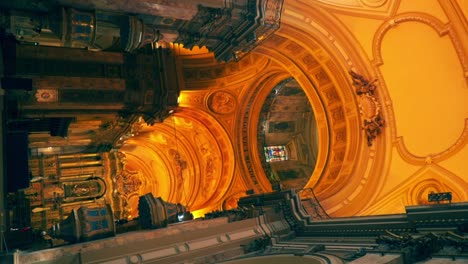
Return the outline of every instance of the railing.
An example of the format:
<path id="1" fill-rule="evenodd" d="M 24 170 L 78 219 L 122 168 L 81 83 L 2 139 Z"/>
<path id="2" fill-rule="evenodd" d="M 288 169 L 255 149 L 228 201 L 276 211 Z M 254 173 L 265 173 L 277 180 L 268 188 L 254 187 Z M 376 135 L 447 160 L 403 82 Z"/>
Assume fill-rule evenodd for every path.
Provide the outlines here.
<path id="1" fill-rule="evenodd" d="M 298 193 L 300 197 L 303 207 L 310 216 L 312 220 L 316 220 L 329 219 L 330 217 L 321 205 L 314 193 L 312 188 L 307 188 L 299 191 Z"/>
<path id="2" fill-rule="evenodd" d="M 451 203 L 452 201 L 452 194 L 451 192 L 447 192 L 435 193 L 432 192 L 428 194 L 428 202 L 435 202 L 438 204 L 442 202 L 446 202 Z"/>

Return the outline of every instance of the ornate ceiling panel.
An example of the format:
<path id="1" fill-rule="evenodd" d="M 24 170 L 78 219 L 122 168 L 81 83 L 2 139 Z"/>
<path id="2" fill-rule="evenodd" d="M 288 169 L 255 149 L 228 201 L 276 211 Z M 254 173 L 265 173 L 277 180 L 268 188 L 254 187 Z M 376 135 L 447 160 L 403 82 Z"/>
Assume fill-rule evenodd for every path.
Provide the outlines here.
<path id="1" fill-rule="evenodd" d="M 318 3 L 324 7 L 331 10 L 349 14 L 356 15 L 384 17 L 388 17 L 395 13 L 401 0 L 314 0 Z"/>
<path id="2" fill-rule="evenodd" d="M 144 183 L 140 189 L 141 195 L 151 191 L 155 197 L 161 196 L 165 200 L 183 204 L 193 211 L 203 208 L 216 205 L 221 206 L 223 197 L 229 189 L 233 176 L 234 167 L 232 146 L 226 134 L 222 133 L 223 128 L 208 115 L 200 111 L 187 111 L 182 108 L 161 124 L 143 128 L 141 133 L 126 141 L 120 150 L 126 154 L 126 168 L 140 168 L 138 172 L 151 181 L 148 185 Z"/>

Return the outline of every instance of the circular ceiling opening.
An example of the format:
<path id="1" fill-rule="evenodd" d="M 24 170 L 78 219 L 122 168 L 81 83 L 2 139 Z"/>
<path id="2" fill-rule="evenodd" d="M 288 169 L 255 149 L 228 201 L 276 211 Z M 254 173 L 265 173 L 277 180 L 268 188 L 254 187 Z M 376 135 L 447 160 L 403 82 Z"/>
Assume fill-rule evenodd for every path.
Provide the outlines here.
<path id="1" fill-rule="evenodd" d="M 258 126 L 259 154 L 265 169 L 265 173 L 275 188 L 300 190 L 304 188 L 313 172 L 317 160 L 318 152 L 318 136 L 316 120 L 308 98 L 296 80 L 291 77 L 280 82 L 273 88 L 264 101 L 260 115 Z"/>

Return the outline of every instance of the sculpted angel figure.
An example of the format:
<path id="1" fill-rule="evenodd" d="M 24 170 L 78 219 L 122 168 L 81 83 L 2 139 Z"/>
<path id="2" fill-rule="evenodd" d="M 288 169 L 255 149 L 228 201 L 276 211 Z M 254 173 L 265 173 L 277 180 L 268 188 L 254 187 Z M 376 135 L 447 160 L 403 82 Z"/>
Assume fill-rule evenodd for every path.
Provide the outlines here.
<path id="1" fill-rule="evenodd" d="M 363 76 L 352 71 L 349 71 L 349 73 L 353 79 L 353 84 L 356 88 L 356 93 L 359 95 L 364 94 L 368 94 L 373 95 L 376 88 L 377 88 L 375 84 L 377 82 L 377 78 L 372 81 L 366 80 Z"/>

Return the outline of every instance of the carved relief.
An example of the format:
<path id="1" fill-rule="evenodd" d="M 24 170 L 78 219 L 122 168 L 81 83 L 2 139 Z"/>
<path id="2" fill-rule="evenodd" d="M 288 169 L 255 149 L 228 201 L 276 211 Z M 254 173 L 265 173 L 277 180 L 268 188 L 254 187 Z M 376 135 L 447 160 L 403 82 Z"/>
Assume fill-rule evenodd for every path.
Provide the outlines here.
<path id="1" fill-rule="evenodd" d="M 144 176 L 142 172 L 138 171 L 130 170 L 126 167 L 127 159 L 126 155 L 122 152 L 117 152 L 116 157 L 118 161 L 118 168 L 115 173 L 112 177 L 112 182 L 113 190 L 112 192 L 113 208 L 115 212 L 115 216 L 119 219 L 126 219 L 137 216 L 136 208 L 137 210 L 136 203 L 131 201 L 136 197 L 140 196 L 139 192 L 143 184 L 141 180 Z"/>
<path id="2" fill-rule="evenodd" d="M 308 54 L 302 58 L 302 60 L 306 66 L 307 70 L 310 70 L 315 67 L 320 65 L 319 64 L 318 62 L 312 55 Z"/>
<path id="3" fill-rule="evenodd" d="M 199 11 L 194 19 L 196 23 L 200 23 L 201 27 L 199 31 L 205 34 L 207 34 L 215 28 L 220 28 L 224 24 L 228 23 L 231 18 L 231 14 L 229 9 L 212 8 L 199 5 L 198 7 Z"/>
<path id="4" fill-rule="evenodd" d="M 173 148 L 169 149 L 169 155 L 172 159 L 173 164 L 174 168 L 177 185 L 177 190 L 184 190 L 184 170 L 186 170 L 188 166 L 187 160 L 181 156 L 180 152 L 177 150 Z M 184 191 L 180 193 L 185 196 L 185 191 Z M 183 198 L 187 199 L 186 197 Z"/>
<path id="5" fill-rule="evenodd" d="M 331 81 L 328 75 L 325 71 L 321 69 L 315 76 L 318 82 L 321 86 L 326 84 L 330 82 Z"/>
<path id="6" fill-rule="evenodd" d="M 138 191 L 140 187 L 141 187 L 142 183 L 139 177 L 142 177 L 141 173 L 136 171 L 129 172 L 126 168 L 121 174 L 116 176 L 115 183 L 115 190 L 117 190 L 118 194 L 125 196 L 123 197 L 125 198 L 129 196 L 133 193 L 139 192 Z"/>
<path id="7" fill-rule="evenodd" d="M 343 121 L 345 119 L 345 115 L 342 108 L 340 107 L 338 108 L 333 110 L 332 113 L 333 120 L 336 122 Z"/>
<path id="8" fill-rule="evenodd" d="M 275 25 L 279 27 L 279 23 L 281 15 L 281 9 L 283 2 L 282 0 L 269 0 L 264 3 L 264 16 L 265 18 L 264 23 L 266 24 Z"/>
<path id="9" fill-rule="evenodd" d="M 345 156 L 345 151 L 343 148 L 342 150 L 338 150 L 332 154 L 334 155 L 333 158 L 334 161 L 343 161 Z"/>
<path id="10" fill-rule="evenodd" d="M 269 0 L 264 2 L 263 6 L 259 6 L 248 4 L 247 2 L 231 5 L 227 8 L 222 8 L 206 7 L 202 5 L 198 5 L 198 12 L 186 23 L 178 29 L 179 35 L 175 42 L 179 43 L 183 43 L 185 48 L 191 49 L 195 46 L 206 46 L 209 50 L 213 51 L 215 56 L 218 61 L 229 61 L 233 60 L 238 61 L 250 52 L 253 48 L 279 28 L 279 19 L 281 15 L 282 0 Z M 242 32 L 242 34 L 237 34 L 232 32 Z"/>
<path id="11" fill-rule="evenodd" d="M 201 113 L 197 115 L 198 120 L 194 120 L 192 117 L 184 116 L 182 110 L 174 120 L 176 121 L 178 130 L 183 131 L 183 134 L 189 136 L 183 140 L 188 140 L 192 145 L 193 148 L 187 149 L 180 149 L 175 146 L 168 149 L 167 155 L 171 162 L 171 185 L 174 185 L 173 189 L 180 190 L 195 188 L 196 197 L 192 191 L 188 192 L 178 192 L 175 199 L 182 201 L 192 210 L 200 209 L 200 206 L 208 202 L 208 198 L 213 198 L 212 196 L 224 186 L 219 180 L 220 168 L 221 160 L 215 139 L 211 139 L 210 129 L 197 122 L 209 125 L 211 121 L 207 120 Z M 199 162 L 195 170 L 193 165 L 194 159 Z M 178 138 L 176 142 L 172 141 L 172 145 L 180 143 Z M 212 127 L 211 131 L 218 131 Z"/>
<path id="12" fill-rule="evenodd" d="M 57 90 L 53 89 L 38 89 L 35 95 L 37 102 L 44 103 L 54 102 L 58 102 L 58 94 Z"/>
<path id="13" fill-rule="evenodd" d="M 220 114 L 227 114 L 231 113 L 235 110 L 237 103 L 236 99 L 233 95 L 227 92 L 221 91 L 217 91 L 209 96 L 208 101 L 208 105 L 209 109 L 215 113 Z"/>
<path id="14" fill-rule="evenodd" d="M 202 183 L 204 187 L 204 192 L 203 190 L 202 195 L 205 199 L 215 192 L 218 182 L 219 172 L 220 158 L 217 150 L 212 146 L 214 146 L 213 142 L 208 139 L 205 135 L 204 131 L 197 128 L 195 130 L 195 141 L 203 159 L 205 163 L 205 167 L 204 167 Z"/>
<path id="15" fill-rule="evenodd" d="M 346 141 L 346 135 L 347 137 L 346 128 L 344 127 L 340 128 L 336 128 L 335 131 L 335 137 L 336 143 L 345 143 Z"/>
<path id="16" fill-rule="evenodd" d="M 367 141 L 368 146 L 371 146 L 373 141 L 376 137 L 382 133 L 382 129 L 384 124 L 384 120 L 381 116 L 381 110 L 380 105 L 374 95 L 374 92 L 376 88 L 375 84 L 377 80 L 370 81 L 358 74 L 352 71 L 349 72 L 353 80 L 353 85 L 356 89 L 356 93 L 359 97 L 358 98 L 359 107 L 361 115 L 363 122 L 362 126 L 366 133 Z"/>
<path id="17" fill-rule="evenodd" d="M 336 101 L 339 101 L 339 97 L 336 91 L 335 87 L 331 87 L 331 88 L 324 91 L 325 96 L 327 100 L 330 104 Z"/>

